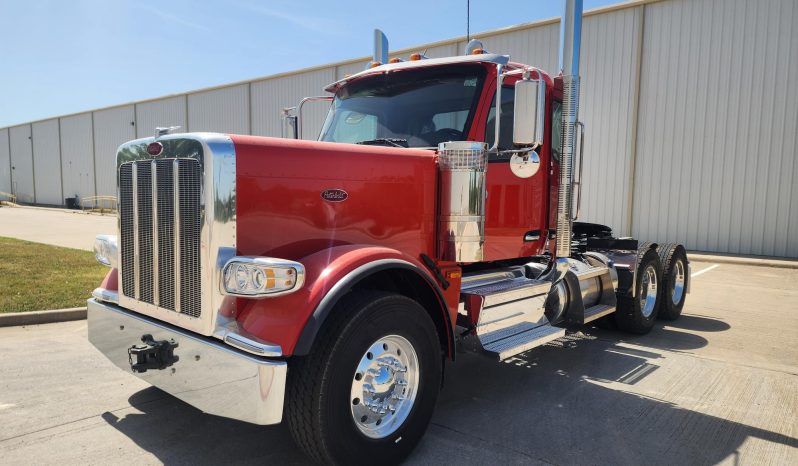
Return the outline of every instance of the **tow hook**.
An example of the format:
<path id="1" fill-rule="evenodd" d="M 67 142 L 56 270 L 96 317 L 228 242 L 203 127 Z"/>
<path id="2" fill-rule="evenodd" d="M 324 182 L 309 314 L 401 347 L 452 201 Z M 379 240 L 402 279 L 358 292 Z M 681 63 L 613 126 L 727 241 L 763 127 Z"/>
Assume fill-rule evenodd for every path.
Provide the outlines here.
<path id="1" fill-rule="evenodd" d="M 168 340 L 155 341 L 151 334 L 145 334 L 140 338 L 144 345 L 134 345 L 128 349 L 129 361 L 132 371 L 139 373 L 143 373 L 150 369 L 157 370 L 162 370 L 171 366 L 180 359 L 174 355 L 174 349 L 178 347 L 178 343 L 173 340 Z"/>

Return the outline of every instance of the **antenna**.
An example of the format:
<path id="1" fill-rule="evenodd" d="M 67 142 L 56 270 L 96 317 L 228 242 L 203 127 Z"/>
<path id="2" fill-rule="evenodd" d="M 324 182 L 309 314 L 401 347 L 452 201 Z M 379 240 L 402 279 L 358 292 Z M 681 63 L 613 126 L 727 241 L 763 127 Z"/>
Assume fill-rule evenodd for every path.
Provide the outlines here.
<path id="1" fill-rule="evenodd" d="M 470 0 L 467 0 L 467 31 L 466 42 L 468 43 L 470 40 Z"/>

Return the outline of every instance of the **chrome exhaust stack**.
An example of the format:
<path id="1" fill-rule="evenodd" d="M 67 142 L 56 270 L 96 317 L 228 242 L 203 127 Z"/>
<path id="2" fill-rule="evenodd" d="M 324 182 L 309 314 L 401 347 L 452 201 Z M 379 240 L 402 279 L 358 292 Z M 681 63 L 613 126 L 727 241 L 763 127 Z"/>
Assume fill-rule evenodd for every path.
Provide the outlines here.
<path id="1" fill-rule="evenodd" d="M 565 10 L 561 21 L 560 42 L 560 67 L 563 83 L 562 131 L 562 154 L 560 162 L 557 222 L 556 251 L 557 258 L 568 258 L 571 254 L 571 243 L 573 215 L 574 165 L 577 140 L 576 135 L 578 123 L 579 95 L 579 67 L 583 0 L 565 0 Z"/>

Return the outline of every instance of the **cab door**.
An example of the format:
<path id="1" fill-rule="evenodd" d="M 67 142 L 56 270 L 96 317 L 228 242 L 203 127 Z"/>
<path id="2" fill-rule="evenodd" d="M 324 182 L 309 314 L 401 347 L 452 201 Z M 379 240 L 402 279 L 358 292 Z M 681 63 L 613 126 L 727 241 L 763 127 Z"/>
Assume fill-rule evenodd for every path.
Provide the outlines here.
<path id="1" fill-rule="evenodd" d="M 498 153 L 490 155 L 486 177 L 487 183 L 485 238 L 484 261 L 491 261 L 536 255 L 543 253 L 547 233 L 549 202 L 549 181 L 550 163 L 548 155 L 548 141 L 538 150 L 541 160 L 540 168 L 536 174 L 528 178 L 520 178 L 511 172 L 510 163 L 511 154 L 500 152 L 504 150 L 513 149 L 512 138 L 514 102 L 514 83 L 504 83 L 501 95 L 502 102 Z M 490 106 L 483 114 L 482 126 L 484 133 L 484 140 L 491 148 L 495 139 L 495 93 L 491 93 Z M 547 129 L 546 134 L 550 135 L 551 131 Z M 546 118 L 548 128 L 550 119 Z"/>

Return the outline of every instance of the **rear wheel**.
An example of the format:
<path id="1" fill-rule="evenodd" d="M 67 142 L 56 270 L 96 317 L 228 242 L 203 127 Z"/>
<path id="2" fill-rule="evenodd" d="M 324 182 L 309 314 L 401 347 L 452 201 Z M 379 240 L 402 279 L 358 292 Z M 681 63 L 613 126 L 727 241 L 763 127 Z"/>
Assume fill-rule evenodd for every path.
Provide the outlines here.
<path id="1" fill-rule="evenodd" d="M 333 311 L 334 321 L 329 324 L 309 356 L 293 359 L 290 364 L 286 418 L 295 441 L 316 461 L 331 464 L 349 464 L 398 463 L 409 454 L 421 438 L 429 423 L 441 384 L 442 354 L 434 324 L 424 308 L 405 296 L 376 292 L 354 292 L 342 300 Z"/>
<path id="2" fill-rule="evenodd" d="M 617 326 L 622 330 L 633 333 L 642 334 L 648 333 L 654 325 L 657 316 L 659 300 L 661 295 L 660 288 L 662 267 L 657 252 L 653 249 L 644 249 L 639 252 L 634 296 L 626 295 L 619 297 L 618 304 L 618 309 L 614 315 Z"/>
<path id="3" fill-rule="evenodd" d="M 662 290 L 662 297 L 658 317 L 662 319 L 671 320 L 676 320 L 681 315 L 686 299 L 688 280 L 689 280 L 687 263 L 688 265 L 686 250 L 682 245 L 676 244 L 664 244 L 657 248 L 658 254 L 662 263 L 663 271 L 661 284 Z"/>

